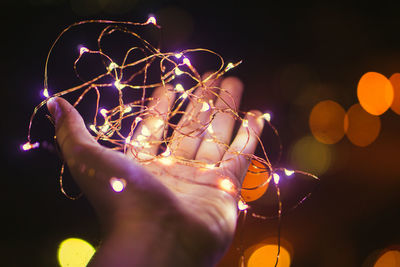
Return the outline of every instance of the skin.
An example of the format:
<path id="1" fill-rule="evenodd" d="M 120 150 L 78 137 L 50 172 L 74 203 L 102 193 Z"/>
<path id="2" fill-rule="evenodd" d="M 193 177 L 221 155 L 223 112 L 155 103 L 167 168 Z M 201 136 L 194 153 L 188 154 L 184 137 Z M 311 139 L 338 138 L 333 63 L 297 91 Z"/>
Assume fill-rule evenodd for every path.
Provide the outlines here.
<path id="1" fill-rule="evenodd" d="M 249 165 L 249 158 L 243 155 L 238 156 L 228 152 L 240 150 L 250 155 L 254 152 L 257 144 L 257 136 L 262 132 L 263 124 L 259 111 L 251 111 L 251 115 L 246 115 L 250 131 L 241 126 L 237 133 L 233 133 L 234 119 L 227 113 L 218 113 L 212 125 L 216 136 L 230 147 L 227 153 L 223 145 L 204 141 L 208 133 L 192 138 L 185 135 L 196 129 L 196 123 L 189 123 L 188 116 L 197 116 L 202 120 L 207 118 L 199 114 L 201 108 L 196 104 L 188 105 L 185 116 L 180 120 L 180 132 L 174 132 L 174 141 L 170 145 L 176 152 L 174 156 L 186 159 L 195 159 L 210 163 L 222 162 L 217 168 L 207 169 L 184 165 L 174 162 L 168 167 L 157 161 L 147 165 L 138 163 L 130 152 L 124 154 L 101 146 L 87 130 L 83 120 L 75 108 L 62 98 L 53 98 L 48 103 L 48 108 L 55 122 L 56 128 L 56 136 L 64 158 L 75 180 L 96 211 L 104 230 L 103 242 L 88 266 L 215 266 L 231 243 L 235 230 L 237 218 L 237 194 Z M 239 104 L 244 86 L 238 78 L 229 77 L 212 85 L 221 87 L 220 97 L 226 100 L 228 104 L 234 106 Z M 166 92 L 167 88 L 157 88 L 154 93 L 154 100 L 147 104 L 161 114 L 166 112 L 174 96 Z M 151 132 L 153 139 L 162 137 L 154 125 L 154 119 L 145 117 L 140 126 L 146 125 Z M 117 194 L 109 184 L 112 177 L 126 180 L 126 188 Z M 222 179 L 228 179 L 236 188 L 230 192 L 217 188 Z M 216 107 L 226 105 L 213 94 L 209 93 L 202 97 L 215 100 Z M 156 154 L 158 147 L 151 147 L 141 151 L 150 154 Z M 188 178 L 201 183 L 213 184 L 215 187 L 202 184 L 186 182 Z M 194 94 L 201 96 L 201 90 Z"/>

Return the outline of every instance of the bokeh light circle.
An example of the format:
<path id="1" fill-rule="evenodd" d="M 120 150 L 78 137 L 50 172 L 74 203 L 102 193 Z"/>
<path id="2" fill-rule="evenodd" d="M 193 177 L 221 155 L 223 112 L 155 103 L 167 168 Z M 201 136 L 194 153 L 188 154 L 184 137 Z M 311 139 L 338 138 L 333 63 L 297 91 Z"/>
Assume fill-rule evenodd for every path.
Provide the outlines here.
<path id="1" fill-rule="evenodd" d="M 379 116 L 374 116 L 368 113 L 358 104 L 354 104 L 354 105 L 350 107 L 345 116 L 344 127 L 346 134 L 348 138 L 353 144 L 358 146 L 363 147 L 370 145 L 378 136 L 381 128 L 381 124 Z"/>
<path id="2" fill-rule="evenodd" d="M 63 241 L 62 241 L 59 247 L 58 252 L 58 260 L 61 267 L 85 267 L 88 263 L 95 252 L 94 247 L 86 241 L 82 239 L 76 238 L 69 238 Z"/>
<path id="3" fill-rule="evenodd" d="M 375 262 L 374 267 L 400 267 L 400 251 L 398 250 L 388 250 L 380 256 L 378 260 Z"/>
<path id="4" fill-rule="evenodd" d="M 391 82 L 383 75 L 379 73 L 375 72 L 368 72 L 363 75 L 360 80 L 357 87 L 357 96 L 360 103 L 363 108 L 369 113 L 373 115 L 380 115 L 384 113 L 392 105 L 394 94 L 393 88 Z"/>
<path id="5" fill-rule="evenodd" d="M 315 138 L 320 142 L 326 144 L 332 144 L 336 143 L 342 139 L 344 135 L 344 130 L 343 126 L 345 114 L 345 110 L 341 105 L 334 101 L 329 100 L 325 100 L 320 102 L 314 106 L 310 114 L 309 121 L 310 130 Z"/>
<path id="6" fill-rule="evenodd" d="M 269 238 L 259 243 L 252 246 L 245 250 L 244 254 L 245 258 L 244 265 L 243 261 L 239 262 L 240 266 L 253 267 L 275 266 L 277 258 L 278 249 L 278 245 L 276 242 L 276 237 L 274 238 Z M 277 266 L 280 267 L 289 267 L 291 263 L 292 253 L 293 255 L 293 250 L 289 242 L 285 240 L 281 239 L 281 243 L 280 247 L 279 258 Z"/>
<path id="7" fill-rule="evenodd" d="M 332 146 L 320 143 L 311 136 L 305 136 L 297 141 L 292 147 L 290 157 L 291 157 L 291 161 L 296 168 L 302 170 L 310 172 L 317 175 L 320 175 L 327 171 L 331 164 L 332 160 Z"/>
<path id="8" fill-rule="evenodd" d="M 390 78 L 390 82 L 391 82 L 393 87 L 394 97 L 391 107 L 392 110 L 399 115 L 400 115 L 400 73 L 394 73 Z"/>
<path id="9" fill-rule="evenodd" d="M 269 183 L 264 183 L 268 180 L 270 173 L 266 170 L 264 165 L 257 161 L 253 160 L 248 169 L 248 171 L 244 179 L 242 186 L 241 194 L 244 200 L 247 202 L 255 201 L 256 200 L 263 196 L 266 191 L 268 187 Z M 255 189 L 247 190 L 246 188 L 250 189 L 251 188 L 257 188 Z"/>

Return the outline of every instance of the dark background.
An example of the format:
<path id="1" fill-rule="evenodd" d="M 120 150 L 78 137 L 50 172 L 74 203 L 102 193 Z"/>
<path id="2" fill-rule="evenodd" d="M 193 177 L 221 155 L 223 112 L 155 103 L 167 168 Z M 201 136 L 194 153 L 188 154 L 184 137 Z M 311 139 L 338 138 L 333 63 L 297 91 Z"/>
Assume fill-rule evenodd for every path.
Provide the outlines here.
<path id="1" fill-rule="evenodd" d="M 59 192 L 58 176 L 61 163 L 54 151 L 44 148 L 28 152 L 20 152 L 19 145 L 26 142 L 28 123 L 33 107 L 41 101 L 40 91 L 43 87 L 43 73 L 45 58 L 53 40 L 68 24 L 89 18 L 114 19 L 136 21 L 145 21 L 150 13 L 158 15 L 160 24 L 165 27 L 163 51 L 197 47 L 209 48 L 219 53 L 227 60 L 243 60 L 243 64 L 231 73 L 242 79 L 246 86 L 242 110 L 254 108 L 272 111 L 274 123 L 280 132 L 284 146 L 282 165 L 291 167 L 290 149 L 297 140 L 309 134 L 308 117 L 313 106 L 321 100 L 331 99 L 338 102 L 346 109 L 357 102 L 356 91 L 357 82 L 365 72 L 376 71 L 388 76 L 400 71 L 400 7 L 387 1 L 370 4 L 364 2 L 344 3 L 302 2 L 296 6 L 286 1 L 229 1 L 225 2 L 165 1 L 132 1 L 119 5 L 117 0 L 107 6 L 107 1 L 32 0 L 28 1 L 2 1 L 1 6 L 1 116 L 2 160 L 5 167 L 2 176 L 2 211 L 1 266 L 57 266 L 56 252 L 58 244 L 64 239 L 72 236 L 84 238 L 95 245 L 99 245 L 100 231 L 96 218 L 85 198 L 71 202 Z M 381 116 L 382 130 L 377 140 L 366 148 L 356 147 L 344 137 L 339 143 L 330 146 L 334 156 L 328 170 L 320 176 L 321 182 L 309 200 L 283 218 L 281 236 L 293 246 L 292 266 L 362 266 L 376 251 L 400 244 L 400 193 L 400 116 L 390 110 Z M 219 266 L 237 266 L 239 255 L 236 249 L 241 243 L 246 248 L 277 234 L 277 220 L 257 220 L 250 218 L 244 226 L 243 243 L 237 239 Z M 60 62 L 55 62 L 49 74 L 55 85 L 69 85 L 68 72 L 72 67 L 61 62 L 77 57 L 76 45 L 89 36 L 76 30 L 71 36 L 77 43 L 66 41 Z M 39 113 L 40 121 L 34 124 L 33 135 L 34 140 L 51 142 L 53 128 L 44 118 L 45 111 Z M 276 201 L 271 196 L 264 212 L 260 206 L 257 212 L 275 215 Z M 275 142 L 270 141 L 271 157 L 276 155 Z M 301 190 L 310 191 L 314 185 L 304 185 Z M 266 192 L 273 197 L 273 189 Z M 106 7 L 99 7 L 98 1 Z"/>

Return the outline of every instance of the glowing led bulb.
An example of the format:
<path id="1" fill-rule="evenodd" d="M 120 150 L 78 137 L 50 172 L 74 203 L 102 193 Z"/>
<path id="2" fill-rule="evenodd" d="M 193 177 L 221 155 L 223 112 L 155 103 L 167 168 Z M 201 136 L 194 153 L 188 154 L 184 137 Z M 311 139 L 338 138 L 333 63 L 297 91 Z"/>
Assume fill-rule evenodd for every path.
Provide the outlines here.
<path id="1" fill-rule="evenodd" d="M 97 130 L 95 126 L 96 125 L 91 124 L 90 126 L 89 124 L 89 128 L 94 132 L 97 132 Z"/>
<path id="2" fill-rule="evenodd" d="M 187 65 L 187 66 L 191 66 L 191 64 L 190 60 L 186 57 L 183 59 L 183 63 Z"/>
<path id="3" fill-rule="evenodd" d="M 107 111 L 106 109 L 102 108 L 100 111 L 101 114 L 105 117 L 106 117 Z"/>
<path id="4" fill-rule="evenodd" d="M 46 98 L 50 97 L 49 96 L 49 93 L 47 88 L 44 88 L 42 92 L 42 95 Z"/>
<path id="5" fill-rule="evenodd" d="M 186 99 L 188 96 L 188 92 L 186 91 L 182 93 L 181 97 L 184 99 Z"/>
<path id="6" fill-rule="evenodd" d="M 242 124 L 243 127 L 247 128 L 248 126 L 248 120 L 247 119 L 243 119 Z"/>
<path id="7" fill-rule="evenodd" d="M 271 114 L 269 113 L 264 113 L 262 116 L 262 118 L 269 122 L 270 122 L 271 118 Z"/>
<path id="8" fill-rule="evenodd" d="M 180 53 L 176 53 L 174 56 L 178 59 L 180 59 L 182 56 L 182 54 Z"/>
<path id="9" fill-rule="evenodd" d="M 175 90 L 176 91 L 181 93 L 185 92 L 185 90 L 183 86 L 179 83 L 177 85 L 176 83 Z"/>
<path id="10" fill-rule="evenodd" d="M 273 177 L 275 185 L 276 184 L 278 184 L 280 180 L 280 176 L 276 173 L 273 173 Z"/>
<path id="11" fill-rule="evenodd" d="M 235 67 L 235 65 L 231 62 L 229 62 L 226 67 L 225 70 L 226 71 L 227 71 Z"/>
<path id="12" fill-rule="evenodd" d="M 212 126 L 212 124 L 209 124 L 208 128 L 207 126 L 207 130 L 210 134 L 214 134 L 214 130 Z"/>
<path id="13" fill-rule="evenodd" d="M 234 187 L 233 183 L 228 179 L 227 178 L 220 180 L 219 185 L 221 189 L 227 192 L 232 192 L 234 191 Z"/>
<path id="14" fill-rule="evenodd" d="M 122 90 L 125 86 L 125 85 L 120 83 L 120 80 L 116 80 L 114 83 L 114 85 L 118 90 Z"/>
<path id="15" fill-rule="evenodd" d="M 211 170 L 216 168 L 215 164 L 206 164 L 205 167 L 206 168 Z"/>
<path id="16" fill-rule="evenodd" d="M 128 144 L 131 142 L 131 136 L 129 136 L 125 139 L 125 143 Z"/>
<path id="17" fill-rule="evenodd" d="M 123 191 L 124 190 L 126 186 L 126 182 L 125 179 L 121 178 L 112 177 L 110 180 L 110 184 L 113 190 L 118 193 Z"/>
<path id="18" fill-rule="evenodd" d="M 114 63 L 116 62 L 111 62 L 108 68 L 109 71 L 111 71 L 116 68 L 119 67 L 118 64 Z"/>
<path id="19" fill-rule="evenodd" d="M 160 155 L 164 157 L 169 157 L 171 154 L 171 152 L 168 146 L 165 151 Z"/>
<path id="20" fill-rule="evenodd" d="M 168 166 L 172 164 L 173 162 L 173 161 L 172 157 L 161 157 L 157 160 L 160 160 L 158 161 L 164 165 Z"/>
<path id="21" fill-rule="evenodd" d="M 25 151 L 26 151 L 39 147 L 39 143 L 37 142 L 36 142 L 32 144 L 29 142 L 26 143 L 22 145 L 21 144 L 21 149 Z"/>
<path id="22" fill-rule="evenodd" d="M 286 176 L 290 176 L 294 174 L 294 171 L 292 170 L 284 169 L 284 172 Z"/>
<path id="23" fill-rule="evenodd" d="M 181 71 L 177 66 L 175 69 L 175 73 L 178 77 L 179 76 L 185 72 Z"/>
<path id="24" fill-rule="evenodd" d="M 242 211 L 248 209 L 249 206 L 242 200 L 239 200 L 238 203 L 238 209 Z"/>
<path id="25" fill-rule="evenodd" d="M 82 55 L 84 53 L 89 52 L 89 49 L 85 47 L 82 46 L 80 49 L 80 55 Z"/>
<path id="26" fill-rule="evenodd" d="M 153 16 L 150 16 L 146 22 L 146 24 L 152 24 L 157 25 L 156 20 L 157 19 Z"/>
<path id="27" fill-rule="evenodd" d="M 135 118 L 135 122 L 136 124 L 140 122 L 141 120 L 142 122 L 142 118 L 138 116 L 138 117 Z"/>
<path id="28" fill-rule="evenodd" d="M 124 113 L 128 113 L 132 111 L 132 107 L 129 106 L 124 109 Z"/>
<path id="29" fill-rule="evenodd" d="M 104 134 L 105 133 L 110 129 L 110 125 L 108 124 L 103 124 L 105 125 L 101 126 L 101 130 Z"/>
<path id="30" fill-rule="evenodd" d="M 203 112 L 208 111 L 210 109 L 210 105 L 206 102 L 203 102 L 202 107 L 200 111 Z"/>

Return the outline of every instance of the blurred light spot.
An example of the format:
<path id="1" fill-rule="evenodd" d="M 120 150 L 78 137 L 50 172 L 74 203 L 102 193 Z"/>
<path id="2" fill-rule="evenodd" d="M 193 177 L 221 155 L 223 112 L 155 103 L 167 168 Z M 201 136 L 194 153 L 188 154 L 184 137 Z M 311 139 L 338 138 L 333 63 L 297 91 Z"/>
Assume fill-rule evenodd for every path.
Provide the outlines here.
<path id="1" fill-rule="evenodd" d="M 368 72 L 362 76 L 358 84 L 357 91 L 357 95 L 360 103 L 363 108 L 369 113 L 373 115 L 380 115 L 384 113 L 391 105 L 393 101 L 393 96 L 394 96 L 392 84 L 386 77 L 379 73 L 373 72 Z"/>
<path id="2" fill-rule="evenodd" d="M 313 137 L 309 136 L 305 136 L 296 142 L 292 148 L 291 153 L 291 160 L 297 169 L 310 172 L 316 175 L 320 175 L 327 171 L 331 164 L 333 152 L 331 146 L 326 145 L 316 141 Z"/>
<path id="3" fill-rule="evenodd" d="M 69 238 L 63 241 L 62 241 L 59 247 L 58 252 L 58 260 L 61 267 L 85 267 L 95 252 L 93 246 L 84 240 L 77 238 Z"/>
<path id="4" fill-rule="evenodd" d="M 362 147 L 368 146 L 370 144 L 378 137 L 380 131 L 381 125 L 380 120 L 378 116 L 374 116 L 368 113 L 358 104 L 354 104 L 354 105 L 350 107 L 345 116 L 344 124 L 344 128 L 348 138 L 353 144 Z"/>
<path id="5" fill-rule="evenodd" d="M 245 177 L 242 185 L 241 194 L 244 200 L 248 202 L 254 201 L 260 198 L 266 191 L 270 182 L 266 183 L 269 178 L 269 174 L 268 170 L 266 170 L 264 165 L 257 161 L 253 160 L 248 169 L 248 171 Z M 251 188 L 256 188 L 256 189 L 247 190 Z M 255 187 L 261 186 L 258 188 Z M 264 185 L 261 184 L 265 183 Z"/>
<path id="6" fill-rule="evenodd" d="M 112 188 L 115 192 L 121 192 L 125 189 L 126 185 L 126 183 L 125 179 L 112 177 L 110 180 L 110 184 Z"/>
<path id="7" fill-rule="evenodd" d="M 390 78 L 390 80 L 392 84 L 394 92 L 394 98 L 391 107 L 392 110 L 399 115 L 400 115 L 400 73 L 394 73 Z"/>
<path id="8" fill-rule="evenodd" d="M 341 105 L 335 102 L 330 100 L 325 100 L 327 101 L 322 101 L 315 105 L 311 112 L 309 119 L 309 125 L 312 133 L 316 139 L 322 143 L 328 144 L 332 144 L 336 143 L 341 140 L 344 135 L 343 122 L 344 124 L 345 111 Z"/>
<path id="9" fill-rule="evenodd" d="M 219 187 L 223 190 L 227 192 L 233 192 L 235 188 L 233 184 L 229 179 L 225 178 L 225 179 L 220 180 L 219 185 Z"/>
<path id="10" fill-rule="evenodd" d="M 390 250 L 388 251 L 387 251 L 379 257 L 379 258 L 374 265 L 374 267 L 400 267 L 400 251 L 396 250 Z"/>
<path id="11" fill-rule="evenodd" d="M 252 251 L 249 257 L 245 266 L 250 267 L 257 267 L 274 266 L 277 259 L 278 245 L 276 244 L 260 244 L 255 246 L 249 250 L 253 250 Z M 289 267 L 291 262 L 291 257 L 289 251 L 285 247 L 281 245 L 280 249 L 279 260 L 277 266 L 280 267 Z"/>

